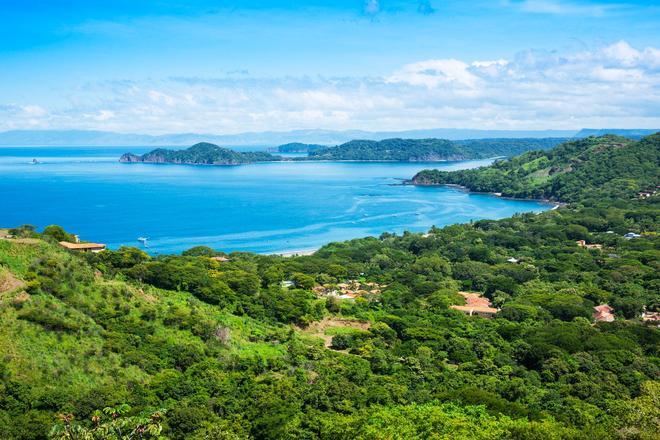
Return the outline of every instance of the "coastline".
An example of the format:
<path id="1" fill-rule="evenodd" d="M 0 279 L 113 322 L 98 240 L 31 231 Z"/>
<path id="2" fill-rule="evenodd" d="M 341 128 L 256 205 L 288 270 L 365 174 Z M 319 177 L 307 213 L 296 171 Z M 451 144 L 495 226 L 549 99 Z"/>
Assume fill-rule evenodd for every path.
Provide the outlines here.
<path id="1" fill-rule="evenodd" d="M 547 199 L 522 198 L 518 197 L 503 196 L 501 193 L 493 192 L 487 192 L 473 191 L 463 185 L 455 184 L 427 184 L 415 183 L 410 179 L 400 184 L 405 185 L 425 187 L 448 187 L 472 194 L 488 195 L 491 196 L 506 200 L 519 201 L 532 201 L 552 205 L 551 210 L 555 210 L 561 207 L 567 206 L 567 203 L 559 201 Z"/>
<path id="2" fill-rule="evenodd" d="M 302 159 L 284 158 L 280 160 L 255 161 L 240 163 L 206 163 L 184 162 L 139 161 L 135 161 L 119 160 L 118 163 L 131 164 L 137 163 L 142 164 L 169 165 L 208 166 L 238 166 L 265 163 L 281 163 L 285 162 L 298 163 L 403 163 L 407 164 L 424 163 L 436 163 L 457 162 L 477 160 L 487 160 L 491 158 L 455 159 L 429 160 L 364 160 L 320 159 Z"/>
<path id="3" fill-rule="evenodd" d="M 270 256 L 280 256 L 286 258 L 301 256 L 310 256 L 317 252 L 321 248 L 315 248 L 311 249 L 306 249 L 287 251 L 283 251 L 264 254 Z"/>

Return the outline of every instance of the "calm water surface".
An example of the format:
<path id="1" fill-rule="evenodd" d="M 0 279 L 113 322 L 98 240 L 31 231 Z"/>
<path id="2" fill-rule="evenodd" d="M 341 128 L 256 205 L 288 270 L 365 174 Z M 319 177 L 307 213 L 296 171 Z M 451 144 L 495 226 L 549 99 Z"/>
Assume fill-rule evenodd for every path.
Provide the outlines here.
<path id="1" fill-rule="evenodd" d="M 267 253 L 318 248 L 328 242 L 380 234 L 384 232 L 425 231 L 433 225 L 439 226 L 486 218 L 494 219 L 506 217 L 518 212 L 538 212 L 548 209 L 548 205 L 530 201 L 512 201 L 486 195 L 471 194 L 451 188 L 402 186 L 397 184 L 425 168 L 454 170 L 486 165 L 489 160 L 425 164 L 389 163 L 268 163 L 229 167 L 140 164 L 120 164 L 117 158 L 124 152 L 144 153 L 152 148 L 0 148 L 0 227 L 29 223 L 41 228 L 50 224 L 58 224 L 87 240 L 105 243 L 114 248 L 124 245 L 141 246 L 136 239 L 141 236 L 149 237 L 149 253 L 177 253 L 195 245 L 206 245 L 225 251 L 249 251 Z M 41 163 L 35 165 L 30 163 L 34 157 Z"/>

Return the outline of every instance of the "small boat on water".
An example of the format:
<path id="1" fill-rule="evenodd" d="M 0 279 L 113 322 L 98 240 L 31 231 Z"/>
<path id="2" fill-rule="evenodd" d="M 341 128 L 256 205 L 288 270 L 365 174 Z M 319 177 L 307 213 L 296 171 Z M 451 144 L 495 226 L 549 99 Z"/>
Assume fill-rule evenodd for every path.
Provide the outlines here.
<path id="1" fill-rule="evenodd" d="M 148 246 L 147 245 L 148 238 L 146 237 L 138 237 L 137 240 L 142 243 L 143 243 L 144 246 Z"/>
<path id="2" fill-rule="evenodd" d="M 35 158 L 34 158 L 31 163 L 31 164 L 35 165 L 41 163 Z"/>

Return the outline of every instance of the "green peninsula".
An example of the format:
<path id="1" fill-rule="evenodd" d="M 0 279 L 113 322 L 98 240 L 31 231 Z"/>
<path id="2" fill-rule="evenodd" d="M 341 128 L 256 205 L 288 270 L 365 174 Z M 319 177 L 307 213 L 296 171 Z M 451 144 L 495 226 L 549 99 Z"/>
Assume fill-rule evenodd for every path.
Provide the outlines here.
<path id="1" fill-rule="evenodd" d="M 498 161 L 491 166 L 475 169 L 447 172 L 436 170 L 423 170 L 413 177 L 411 183 L 418 185 L 459 185 L 473 191 L 497 193 L 509 197 L 545 199 L 568 202 L 575 201 L 587 196 L 591 198 L 611 199 L 619 197 L 627 197 L 637 192 L 654 190 L 660 178 L 660 132 L 637 141 L 613 135 L 586 138 L 565 143 L 549 151 L 532 151 L 507 160 Z"/>

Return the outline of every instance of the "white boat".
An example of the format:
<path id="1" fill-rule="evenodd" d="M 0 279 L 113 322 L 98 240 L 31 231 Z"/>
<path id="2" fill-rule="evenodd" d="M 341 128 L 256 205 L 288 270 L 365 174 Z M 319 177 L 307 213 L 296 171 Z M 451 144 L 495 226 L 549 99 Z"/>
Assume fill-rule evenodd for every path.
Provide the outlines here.
<path id="1" fill-rule="evenodd" d="M 146 245 L 147 241 L 148 241 L 148 238 L 146 237 L 139 237 L 136 239 Z"/>

